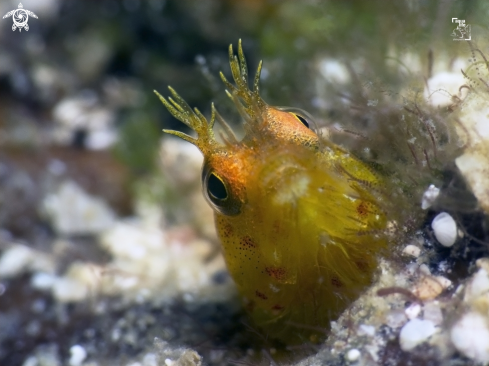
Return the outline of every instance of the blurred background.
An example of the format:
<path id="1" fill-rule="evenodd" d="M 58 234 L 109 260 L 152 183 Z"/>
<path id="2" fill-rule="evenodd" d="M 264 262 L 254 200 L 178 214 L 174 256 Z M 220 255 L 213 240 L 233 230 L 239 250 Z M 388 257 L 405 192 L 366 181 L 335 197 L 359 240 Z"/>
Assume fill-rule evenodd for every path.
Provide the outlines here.
<path id="1" fill-rule="evenodd" d="M 441 70 L 459 70 L 469 52 L 465 42 L 453 42 L 451 18 L 464 19 L 474 27 L 488 28 L 489 3 L 485 1 L 432 1 L 208 0 L 98 0 L 24 0 L 21 5 L 38 16 L 28 18 L 29 30 L 12 30 L 12 17 L 0 20 L 0 254 L 0 365 L 72 365 L 128 362 L 152 347 L 155 336 L 163 339 L 157 348 L 169 357 L 198 357 L 174 347 L 204 345 L 198 352 L 216 365 L 232 355 L 236 359 L 252 343 L 247 336 L 236 336 L 235 322 L 207 325 L 211 317 L 221 313 L 236 320 L 241 316 L 218 249 L 210 211 L 200 194 L 200 154 L 189 145 L 163 136 L 162 127 L 185 131 L 185 126 L 171 116 L 153 93 L 154 89 L 167 96 L 167 84 L 176 89 L 188 103 L 209 116 L 211 101 L 230 122 L 239 124 L 238 115 L 225 94 L 218 72 L 229 76 L 228 46 L 241 39 L 252 75 L 260 59 L 264 61 L 261 82 L 261 95 L 268 104 L 303 108 L 315 116 L 320 127 L 349 125 L 342 100 L 355 97 L 367 83 L 385 86 L 392 93 L 422 94 L 426 80 Z M 1 16 L 19 7 L 18 1 L 1 1 Z M 207 298 L 220 299 L 226 305 L 208 310 Z M 171 307 L 182 302 L 191 308 L 186 315 Z M 370 126 L 364 121 L 351 127 L 359 132 Z M 183 276 L 179 270 L 190 263 L 195 267 Z M 154 330 L 154 323 L 165 324 L 165 329 Z M 139 365 L 154 365 L 147 359 Z M 222 345 L 225 337 L 234 341 Z"/>

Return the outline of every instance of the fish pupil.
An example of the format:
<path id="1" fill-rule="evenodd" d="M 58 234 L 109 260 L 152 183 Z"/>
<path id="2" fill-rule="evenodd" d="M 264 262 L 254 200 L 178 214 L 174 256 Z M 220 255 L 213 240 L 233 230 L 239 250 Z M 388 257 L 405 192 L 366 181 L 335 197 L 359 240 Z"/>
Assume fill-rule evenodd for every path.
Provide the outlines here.
<path id="1" fill-rule="evenodd" d="M 308 128 L 309 128 L 309 124 L 305 118 L 297 114 L 295 114 L 296 118 L 305 126 Z"/>
<path id="2" fill-rule="evenodd" d="M 222 180 L 213 173 L 210 173 L 207 185 L 207 189 L 210 195 L 214 198 L 218 200 L 223 200 L 227 199 L 228 195 L 226 188 Z"/>

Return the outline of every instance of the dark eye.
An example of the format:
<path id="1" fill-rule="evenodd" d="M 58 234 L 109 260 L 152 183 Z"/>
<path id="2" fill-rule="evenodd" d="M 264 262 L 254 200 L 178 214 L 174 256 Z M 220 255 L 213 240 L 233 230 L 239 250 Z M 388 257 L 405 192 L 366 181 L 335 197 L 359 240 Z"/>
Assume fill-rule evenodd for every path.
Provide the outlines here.
<path id="1" fill-rule="evenodd" d="M 203 167 L 202 174 L 202 185 L 204 197 L 213 209 L 220 214 L 230 216 L 236 215 L 241 212 L 242 200 L 236 195 L 236 191 L 225 175 L 211 167 L 210 163 L 206 162 Z"/>
<path id="2" fill-rule="evenodd" d="M 295 116 L 305 127 L 310 128 L 309 122 L 302 116 L 298 114 L 297 114 L 291 112 L 291 114 Z"/>
<path id="3" fill-rule="evenodd" d="M 274 107 L 282 111 L 290 113 L 293 116 L 297 119 L 297 121 L 304 125 L 305 127 L 309 129 L 315 133 L 317 133 L 318 130 L 317 125 L 314 119 L 308 112 L 298 108 L 290 107 Z"/>
<path id="4" fill-rule="evenodd" d="M 207 185 L 208 194 L 214 199 L 222 201 L 227 199 L 228 197 L 228 193 L 225 185 L 221 178 L 216 175 L 212 172 L 209 176 L 208 180 Z"/>

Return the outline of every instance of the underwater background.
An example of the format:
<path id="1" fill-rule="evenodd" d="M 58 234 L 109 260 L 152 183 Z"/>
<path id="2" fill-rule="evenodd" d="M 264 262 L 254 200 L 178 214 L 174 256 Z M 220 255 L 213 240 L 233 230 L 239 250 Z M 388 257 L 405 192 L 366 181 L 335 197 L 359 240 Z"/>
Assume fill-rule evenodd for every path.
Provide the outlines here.
<path id="1" fill-rule="evenodd" d="M 489 3 L 482 1 L 447 1 L 192 0 L 24 0 L 22 6 L 36 15 L 28 18 L 29 29 L 12 29 L 15 15 L 0 20 L 0 365 L 48 366 L 53 365 L 313 365 L 457 365 L 489 363 L 489 228 L 486 215 L 489 210 Z M 212 210 L 203 199 L 200 184 L 201 154 L 191 145 L 163 134 L 162 128 L 190 132 L 165 109 L 152 90 L 167 95 L 167 85 L 173 86 L 188 103 L 209 117 L 212 101 L 237 131 L 242 123 L 219 77 L 220 70 L 230 79 L 228 46 L 241 40 L 251 74 L 263 59 L 260 94 L 268 104 L 301 108 L 313 115 L 323 138 L 333 140 L 387 179 L 383 189 L 388 193 L 389 255 L 381 254 L 377 281 L 324 334 L 324 341 L 287 348 L 286 355 L 250 325 L 223 260 L 214 227 Z M 21 7 L 14 0 L 0 3 L 1 16 Z"/>

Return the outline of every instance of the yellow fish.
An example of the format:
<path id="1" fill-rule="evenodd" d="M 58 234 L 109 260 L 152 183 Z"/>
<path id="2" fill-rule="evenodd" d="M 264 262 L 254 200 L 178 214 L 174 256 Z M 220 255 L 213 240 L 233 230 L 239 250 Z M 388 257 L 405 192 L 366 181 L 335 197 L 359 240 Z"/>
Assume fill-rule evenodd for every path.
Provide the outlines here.
<path id="1" fill-rule="evenodd" d="M 213 106 L 210 120 L 206 119 L 199 110 L 193 109 L 170 87 L 172 98 L 166 99 L 155 91 L 171 114 L 196 132 L 196 138 L 177 131 L 163 130 L 197 146 L 204 155 L 202 174 L 203 194 L 215 212 L 215 223 L 229 272 L 234 280 L 255 328 L 269 339 L 275 339 L 286 344 L 316 342 L 323 338 L 330 322 L 349 306 L 373 280 L 380 251 L 386 247 L 386 216 L 384 212 L 379 178 L 362 162 L 340 147 L 322 139 L 312 128 L 313 122 L 307 114 L 298 110 L 273 107 L 264 102 L 259 93 L 260 63 L 251 90 L 248 85 L 248 71 L 240 40 L 237 57 L 233 52 L 232 45 L 228 48 L 234 85 L 221 75 L 231 97 L 244 121 L 245 136 L 239 142 L 231 129 Z M 222 144 L 215 139 L 213 129 L 216 119 L 225 132 Z"/>

